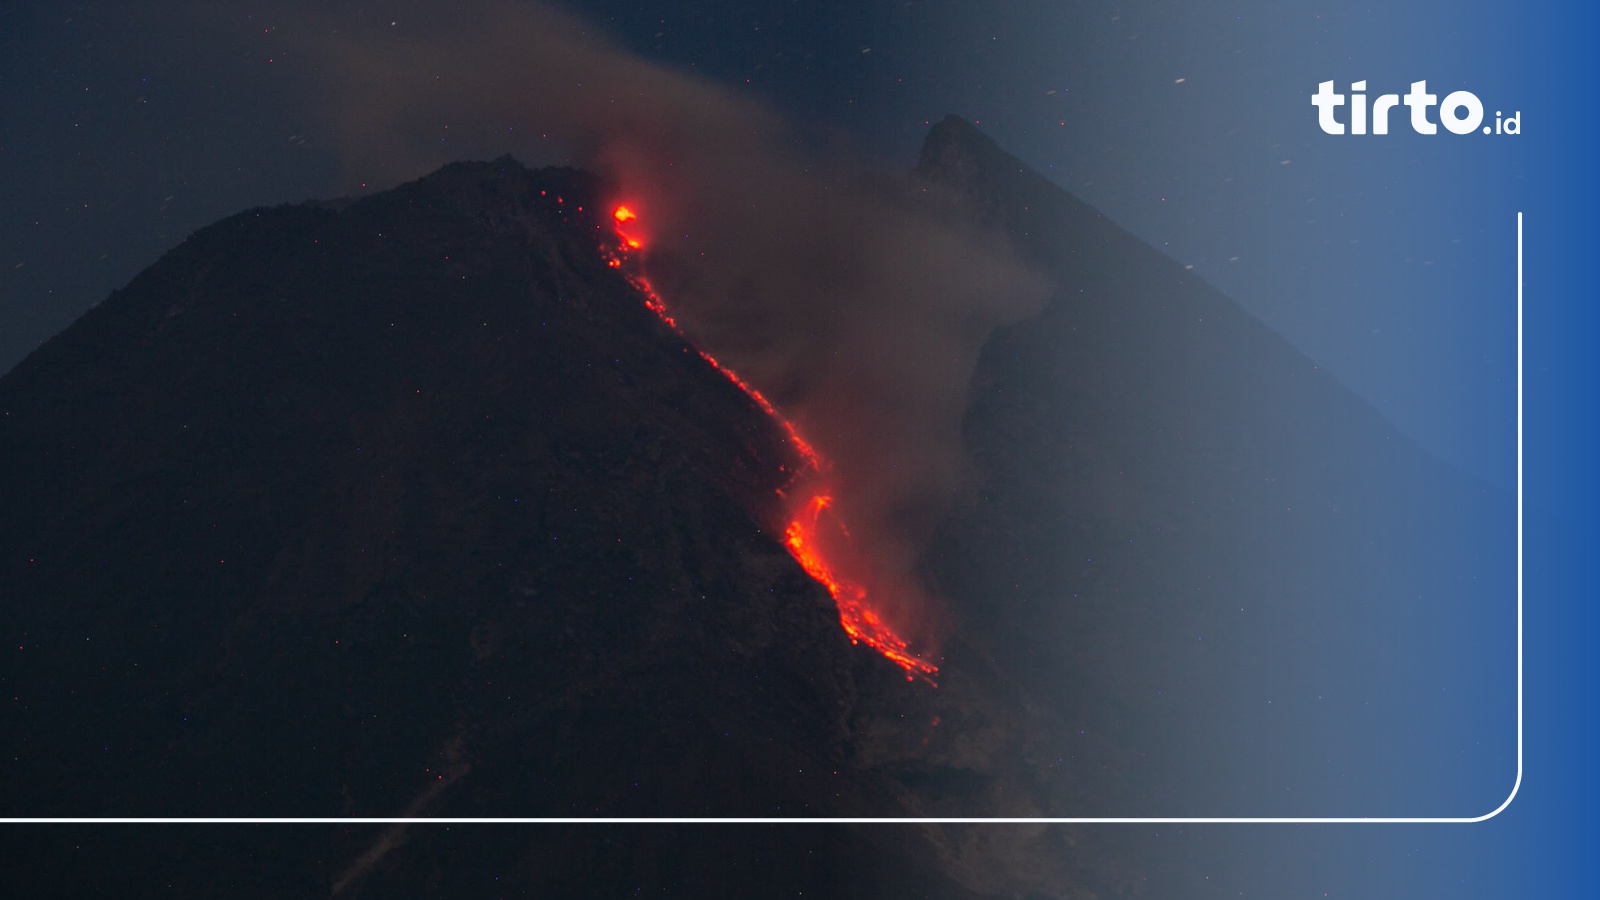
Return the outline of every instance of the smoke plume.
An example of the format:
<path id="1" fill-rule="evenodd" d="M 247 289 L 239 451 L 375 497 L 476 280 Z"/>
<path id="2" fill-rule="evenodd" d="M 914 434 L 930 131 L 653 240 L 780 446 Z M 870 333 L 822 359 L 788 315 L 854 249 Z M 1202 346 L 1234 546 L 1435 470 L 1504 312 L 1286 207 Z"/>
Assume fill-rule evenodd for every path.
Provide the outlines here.
<path id="1" fill-rule="evenodd" d="M 599 171 L 619 185 L 647 237 L 643 261 L 651 281 L 691 339 L 764 392 L 832 464 L 824 474 L 876 610 L 926 647 L 938 613 L 916 575 L 919 549 L 964 482 L 959 428 L 978 351 L 993 328 L 1037 310 L 1048 291 L 1044 281 L 1014 260 L 1001 240 L 920 212 L 914 184 L 857 175 L 840 159 L 820 161 L 803 153 L 780 117 L 757 101 L 701 78 L 642 60 L 558 9 L 530 3 L 456 4 L 448 16 L 419 10 L 400 22 L 331 21 L 313 60 L 323 82 L 346 169 L 364 181 L 418 176 L 461 153 L 462 144 L 539 163 L 565 159 Z"/>

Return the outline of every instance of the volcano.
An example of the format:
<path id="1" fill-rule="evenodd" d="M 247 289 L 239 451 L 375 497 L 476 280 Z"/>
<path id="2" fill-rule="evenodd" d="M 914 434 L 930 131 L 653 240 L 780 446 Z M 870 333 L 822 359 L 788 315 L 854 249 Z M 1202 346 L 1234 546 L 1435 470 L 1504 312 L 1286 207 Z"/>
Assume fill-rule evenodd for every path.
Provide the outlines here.
<path id="1" fill-rule="evenodd" d="M 963 121 L 936 126 L 911 182 L 930 216 L 958 216 L 1004 233 L 1059 289 L 1043 314 L 996 332 L 984 351 L 964 432 L 974 483 L 928 546 L 924 566 L 957 620 L 933 674 L 850 629 L 853 589 L 807 548 L 827 501 L 797 520 L 789 491 L 812 451 L 770 404 L 683 335 L 616 246 L 626 204 L 617 187 L 576 169 L 529 170 L 511 159 L 451 165 L 423 179 L 361 199 L 250 210 L 199 231 L 0 380 L 0 579 L 7 637 L 0 802 L 7 816 L 490 817 L 830 817 L 1343 814 L 1279 806 L 1284 782 L 1305 785 L 1307 803 L 1446 802 L 1497 772 L 1506 747 L 1493 741 L 1411 778 L 1442 742 L 1468 739 L 1508 701 L 1499 609 L 1476 601 L 1508 584 L 1502 559 L 1479 549 L 1501 539 L 1505 497 L 1423 456 L 1368 407 L 1234 304 L 1021 164 Z M 12 844 L 38 891 L 99 893 L 125 876 L 79 868 L 66 844 L 88 842 L 186 895 L 481 893 L 500 875 L 551 896 L 598 896 L 644 888 L 683 894 L 980 897 L 1133 895 L 1145 888 L 1137 846 L 1119 832 L 914 826 L 320 826 L 254 830 L 34 833 Z M 1354 794 L 1335 788 L 1368 771 L 1379 774 Z M 1419 709 L 1446 726 L 1421 730 Z"/>

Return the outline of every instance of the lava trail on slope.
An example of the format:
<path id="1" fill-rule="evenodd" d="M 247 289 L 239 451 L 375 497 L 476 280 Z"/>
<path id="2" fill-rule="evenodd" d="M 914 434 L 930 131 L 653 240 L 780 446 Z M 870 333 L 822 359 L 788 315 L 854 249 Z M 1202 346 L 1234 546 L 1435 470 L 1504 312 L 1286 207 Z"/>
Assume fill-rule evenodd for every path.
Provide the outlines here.
<path id="1" fill-rule="evenodd" d="M 908 681 L 920 677 L 933 686 L 939 667 L 912 652 L 906 640 L 891 627 L 871 605 L 868 587 L 853 573 L 858 567 L 851 564 L 853 546 L 849 531 L 836 512 L 834 491 L 827 485 L 828 462 L 785 416 L 756 388 L 704 350 L 695 348 L 703 359 L 751 398 L 764 412 L 780 424 L 805 465 L 779 493 L 785 501 L 787 522 L 783 535 L 783 545 L 809 576 L 824 586 L 836 602 L 842 628 L 854 643 L 864 643 L 906 671 Z M 644 237 L 638 229 L 639 215 L 630 205 L 620 204 L 611 211 L 617 238 L 616 245 L 600 248 L 610 266 L 622 270 L 630 282 L 643 296 L 646 306 L 679 335 L 688 338 L 637 265 L 624 265 L 644 248 Z"/>

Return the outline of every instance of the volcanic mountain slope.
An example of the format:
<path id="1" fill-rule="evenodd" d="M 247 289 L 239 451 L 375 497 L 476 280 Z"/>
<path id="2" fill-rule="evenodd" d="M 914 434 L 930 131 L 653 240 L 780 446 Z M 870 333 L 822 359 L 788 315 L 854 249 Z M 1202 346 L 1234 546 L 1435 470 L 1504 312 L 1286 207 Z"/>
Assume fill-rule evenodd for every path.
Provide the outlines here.
<path id="1" fill-rule="evenodd" d="M 1071 802 L 1076 777 L 1036 772 L 1058 726 L 1026 709 L 991 668 L 955 669 L 937 691 L 844 635 L 832 599 L 782 548 L 777 493 L 800 462 L 778 423 L 657 316 L 614 257 L 608 188 L 579 171 L 525 169 L 510 159 L 460 165 L 361 201 L 250 210 L 198 232 L 0 380 L 0 572 L 6 625 L 3 803 L 7 816 L 801 816 L 1042 813 Z M 704 831 L 574 829 L 476 832 L 475 859 L 581 895 L 606 882 L 844 890 L 913 890 L 956 898 L 1068 881 L 1065 834 L 990 836 L 920 830 Z M 218 860 L 212 875 L 174 875 L 198 893 L 234 882 L 347 893 L 466 876 L 440 866 L 460 832 L 325 829 L 282 838 L 283 870 L 264 880 L 245 858 Z M 681 868 L 664 860 L 804 852 L 774 868 Z M 1012 875 L 1017 846 L 1041 860 Z"/>
<path id="2" fill-rule="evenodd" d="M 955 617 L 935 690 L 844 635 L 831 599 L 781 547 L 776 494 L 800 462 L 779 425 L 653 313 L 624 270 L 608 265 L 610 189 L 581 172 L 466 163 L 364 200 L 249 211 L 199 232 L 0 380 L 0 582 L 8 641 L 0 798 L 8 815 L 617 816 L 1305 814 L 1249 804 L 1281 798 L 1286 782 L 1318 802 L 1355 776 L 1382 791 L 1438 748 L 1435 733 L 1476 740 L 1480 707 L 1504 704 L 1497 655 L 1455 656 L 1483 627 L 1477 598 L 1507 585 L 1495 561 L 1458 552 L 1498 538 L 1499 498 L 1420 455 L 1365 406 L 1236 306 L 953 119 L 934 128 L 904 202 L 1000 227 L 1060 288 L 1042 315 L 996 333 L 981 361 L 966 430 L 976 487 L 926 557 Z M 473 893 L 499 878 L 559 897 L 651 890 L 686 896 L 1098 896 L 1139 894 L 1143 852 L 1128 832 L 1027 828 L 439 827 L 27 835 L 32 886 L 94 894 L 123 878 L 78 865 L 69 845 L 85 844 L 191 896 Z M 1480 746 L 1415 778 L 1410 799 L 1453 797 L 1505 749 Z M 1419 712 L 1448 714 L 1444 731 L 1407 724 Z"/>
<path id="3" fill-rule="evenodd" d="M 5 379 L 5 578 L 16 650 L 7 675 L 20 699 L 10 710 L 10 808 L 80 813 L 277 814 L 397 812 L 396 797 L 477 770 L 538 765 L 501 807 L 578 813 L 767 812 L 851 789 L 803 786 L 821 767 L 788 749 L 832 739 L 847 703 L 848 643 L 838 639 L 829 603 L 754 525 L 792 461 L 764 415 L 663 328 L 597 254 L 595 186 L 578 172 L 530 173 L 508 162 L 462 167 L 340 211 L 303 206 L 249 212 L 202 231 Z M 775 765 L 724 791 L 710 775 L 759 757 Z M 555 774 L 576 761 L 614 773 L 605 786 Z"/>

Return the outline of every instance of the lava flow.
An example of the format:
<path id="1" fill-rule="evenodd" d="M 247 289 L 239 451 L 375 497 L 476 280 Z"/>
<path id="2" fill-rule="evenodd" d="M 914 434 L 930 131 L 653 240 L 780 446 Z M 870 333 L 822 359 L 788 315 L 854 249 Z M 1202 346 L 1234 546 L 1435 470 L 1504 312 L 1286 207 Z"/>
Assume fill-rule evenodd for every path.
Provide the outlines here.
<path id="1" fill-rule="evenodd" d="M 906 642 L 889 627 L 867 602 L 867 591 L 862 585 L 838 576 L 825 557 L 820 538 L 823 525 L 822 514 L 832 508 L 833 497 L 825 493 L 809 493 L 797 514 L 785 529 L 785 544 L 794 558 L 811 577 L 826 587 L 835 600 L 840 614 L 841 625 L 853 642 L 864 642 L 907 671 L 909 679 L 918 674 L 932 683 L 938 667 L 911 653 Z M 839 537 L 849 541 L 849 534 L 842 524 L 834 520 L 832 524 Z"/>
<path id="2" fill-rule="evenodd" d="M 795 475 L 782 494 L 789 503 L 791 518 L 784 531 L 784 545 L 808 575 L 824 586 L 835 600 L 842 628 L 854 643 L 865 643 L 907 672 L 907 681 L 919 676 L 933 685 L 939 668 L 911 653 L 907 643 L 869 604 L 867 588 L 842 573 L 828 546 L 850 541 L 849 532 L 832 511 L 834 499 L 829 489 L 817 485 L 828 468 L 826 461 L 800 434 L 795 425 L 777 412 L 772 403 L 758 390 L 706 352 L 696 349 L 702 358 L 750 397 L 762 410 L 782 426 L 790 442 L 809 470 Z M 625 255 L 643 248 L 643 238 L 629 227 L 639 220 L 634 209 L 621 204 L 612 211 L 619 243 L 614 248 L 602 247 L 611 268 L 622 268 Z M 684 334 L 662 300 L 643 276 L 633 272 L 626 277 L 641 292 L 648 307 L 678 334 Z"/>

